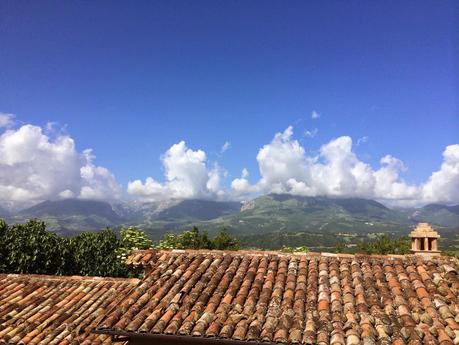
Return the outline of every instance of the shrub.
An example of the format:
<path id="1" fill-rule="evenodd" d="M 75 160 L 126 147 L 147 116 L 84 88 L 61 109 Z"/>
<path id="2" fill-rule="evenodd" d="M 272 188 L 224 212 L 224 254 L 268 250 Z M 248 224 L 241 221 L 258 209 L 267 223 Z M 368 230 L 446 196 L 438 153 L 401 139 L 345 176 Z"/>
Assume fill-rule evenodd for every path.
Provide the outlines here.
<path id="1" fill-rule="evenodd" d="M 31 220 L 24 224 L 18 224 L 8 227 L 3 220 L 0 225 L 0 245 L 2 254 L 0 267 L 6 272 L 19 273 L 56 274 L 61 274 L 65 273 L 65 267 L 67 267 L 65 241 L 54 233 L 46 231 L 46 226 L 44 222 L 35 220 Z"/>
<path id="2" fill-rule="evenodd" d="M 44 222 L 36 220 L 31 220 L 23 224 L 9 226 L 0 218 L 0 272 L 69 275 L 114 276 L 126 276 L 130 274 L 125 263 L 126 256 L 135 248 L 144 249 L 152 247 L 152 242 L 142 231 L 132 227 L 122 230 L 120 239 L 113 230 L 108 228 L 98 232 L 84 232 L 75 237 L 65 238 L 47 230 Z"/>
<path id="3" fill-rule="evenodd" d="M 237 240 L 229 235 L 225 229 L 221 230 L 217 236 L 212 239 L 210 239 L 206 230 L 202 234 L 195 225 L 192 230 L 187 231 L 177 234 L 171 234 L 171 233 L 164 235 L 158 246 L 159 249 L 202 249 L 235 250 L 239 249 L 239 244 Z"/>
<path id="4" fill-rule="evenodd" d="M 406 254 L 410 253 L 411 246 L 410 245 L 410 239 L 407 237 L 403 237 L 396 239 L 391 239 L 388 235 L 384 235 L 377 238 L 376 240 L 365 243 L 360 244 L 358 247 L 358 251 L 368 254 L 378 254 L 382 255 L 391 254 Z"/>
<path id="5" fill-rule="evenodd" d="M 283 246 L 280 251 L 286 253 L 294 253 L 298 252 L 305 253 L 309 252 L 309 250 L 306 246 L 294 247 Z"/>

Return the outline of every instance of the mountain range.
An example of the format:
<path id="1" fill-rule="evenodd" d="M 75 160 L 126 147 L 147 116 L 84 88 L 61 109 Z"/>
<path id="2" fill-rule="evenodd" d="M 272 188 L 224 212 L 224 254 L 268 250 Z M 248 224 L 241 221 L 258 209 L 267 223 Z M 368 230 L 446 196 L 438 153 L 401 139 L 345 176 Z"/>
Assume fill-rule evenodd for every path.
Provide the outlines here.
<path id="1" fill-rule="evenodd" d="M 170 200 L 166 202 L 124 202 L 110 203 L 101 201 L 74 199 L 42 202 L 34 206 L 12 214 L 0 208 L 0 217 L 4 217 L 10 222 L 20 222 L 33 218 L 38 218 L 47 222 L 50 229 L 62 234 L 74 234 L 82 231 L 103 229 L 108 226 L 116 228 L 127 225 L 138 225 L 154 238 L 159 238 L 166 232 L 182 231 L 195 224 L 213 233 L 224 227 L 233 234 L 240 237 L 252 235 L 269 234 L 278 232 L 295 233 L 354 233 L 359 234 L 387 232 L 392 233 L 405 232 L 419 222 L 428 222 L 437 227 L 448 229 L 459 229 L 459 205 L 452 206 L 433 204 L 414 209 L 391 209 L 376 201 L 356 198 L 304 197 L 279 194 L 269 194 L 245 202 L 228 202 L 205 200 Z"/>

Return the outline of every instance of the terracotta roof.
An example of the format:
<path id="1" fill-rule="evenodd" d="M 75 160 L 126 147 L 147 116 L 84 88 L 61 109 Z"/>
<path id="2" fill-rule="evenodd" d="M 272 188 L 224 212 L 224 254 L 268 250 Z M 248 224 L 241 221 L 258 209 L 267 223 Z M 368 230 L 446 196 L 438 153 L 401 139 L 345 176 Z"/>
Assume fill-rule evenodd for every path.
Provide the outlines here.
<path id="1" fill-rule="evenodd" d="M 144 266 L 148 272 L 143 280 L 89 277 L 64 277 L 29 275 L 0 275 L 0 344 L 111 344 L 110 336 L 90 333 L 97 325 L 97 331 L 110 334 L 158 337 L 161 343 L 178 343 L 228 339 L 224 345 L 249 341 L 277 343 L 320 344 L 428 344 L 459 344 L 459 279 L 457 269 L 451 259 L 439 257 L 427 260 L 414 256 L 378 256 L 319 254 L 283 254 L 274 252 L 172 251 L 167 252 L 139 251 L 128 260 L 131 265 Z M 173 336 L 182 336 L 178 342 Z"/>
<path id="2" fill-rule="evenodd" d="M 87 277 L 66 277 L 34 275 L 0 274 L 0 344 L 72 344 L 77 343 L 88 344 L 105 341 L 110 344 L 110 336 L 91 334 L 92 330 L 109 309 L 116 305 L 118 299 L 128 295 L 130 290 L 137 285 L 139 279 L 126 279 Z"/>
<path id="3" fill-rule="evenodd" d="M 459 344 L 459 280 L 457 268 L 450 259 L 441 257 L 425 260 L 416 256 L 383 256 L 307 254 L 300 255 L 263 252 L 174 251 L 169 252 L 140 251 L 129 258 L 129 264 L 148 267 L 147 276 L 115 309 L 111 310 L 98 326 L 99 331 L 119 334 L 176 335 L 277 343 L 310 344 L 430 344 Z"/>

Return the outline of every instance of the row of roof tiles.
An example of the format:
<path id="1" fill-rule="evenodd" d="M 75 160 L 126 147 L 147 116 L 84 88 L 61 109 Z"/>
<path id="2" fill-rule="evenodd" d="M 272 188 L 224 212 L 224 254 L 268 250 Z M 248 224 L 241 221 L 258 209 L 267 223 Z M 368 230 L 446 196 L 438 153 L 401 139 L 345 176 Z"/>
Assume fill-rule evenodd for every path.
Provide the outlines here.
<path id="1" fill-rule="evenodd" d="M 385 257 L 283 254 L 272 252 L 168 251 L 140 251 L 129 258 L 129 264 L 147 268 L 145 278 L 141 280 L 79 277 L 55 278 L 39 276 L 0 275 L 0 340 L 14 344 L 33 344 L 110 343 L 108 336 L 91 333 L 93 327 L 102 333 L 152 336 L 156 334 L 195 337 L 277 343 L 308 344 L 443 344 L 459 344 L 459 279 L 457 269 L 450 259 L 441 257 L 426 260 L 413 256 L 389 256 Z"/>
<path id="2" fill-rule="evenodd" d="M 130 257 L 129 264 L 150 266 L 149 275 L 125 300 L 121 305 L 100 324 L 100 328 L 129 332 L 196 336 L 238 340 L 283 343 L 324 344 L 403 344 L 409 341 L 438 341 L 442 344 L 459 343 L 459 281 L 457 273 L 447 259 L 437 258 L 426 261 L 416 256 L 384 257 L 308 255 L 291 255 L 261 252 L 238 252 L 234 253 L 193 251 L 159 252 L 146 251 Z"/>
<path id="3" fill-rule="evenodd" d="M 101 342 L 105 341 L 110 342 L 110 336 L 92 334 L 91 331 L 108 310 L 115 306 L 117 299 L 128 294 L 138 283 L 139 279 L 121 279 L 90 277 L 63 277 L 32 275 L 2 274 L 0 278 L 0 344 L 85 344 L 91 344 L 95 341 Z"/>

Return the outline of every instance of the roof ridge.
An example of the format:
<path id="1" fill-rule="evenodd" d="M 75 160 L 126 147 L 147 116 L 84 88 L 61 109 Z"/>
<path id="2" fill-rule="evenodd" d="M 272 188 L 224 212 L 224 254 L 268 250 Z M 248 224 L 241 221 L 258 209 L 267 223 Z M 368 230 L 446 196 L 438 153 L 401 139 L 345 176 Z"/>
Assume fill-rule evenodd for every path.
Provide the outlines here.
<path id="1" fill-rule="evenodd" d="M 89 276 L 71 275 L 73 276 L 55 275 L 38 274 L 8 273 L 0 273 L 0 278 L 23 278 L 32 279 L 66 281 L 77 281 L 98 282 L 102 281 L 111 282 L 126 282 L 135 283 L 142 280 L 138 278 L 118 277 Z"/>
<path id="2" fill-rule="evenodd" d="M 225 250 L 203 249 L 153 249 L 134 250 L 128 259 L 128 264 L 131 264 L 132 258 L 141 254 L 162 254 L 166 253 L 189 254 L 225 254 L 240 255 L 263 256 L 271 255 L 286 256 L 292 257 L 293 256 L 320 257 L 354 258 L 366 258 L 389 259 L 393 258 L 396 259 L 407 259 L 412 258 L 430 261 L 430 260 L 445 259 L 451 259 L 454 257 L 446 256 L 441 256 L 433 258 L 420 256 L 415 254 L 376 254 L 356 253 L 352 254 L 344 253 L 318 252 L 287 252 L 267 250 Z"/>

